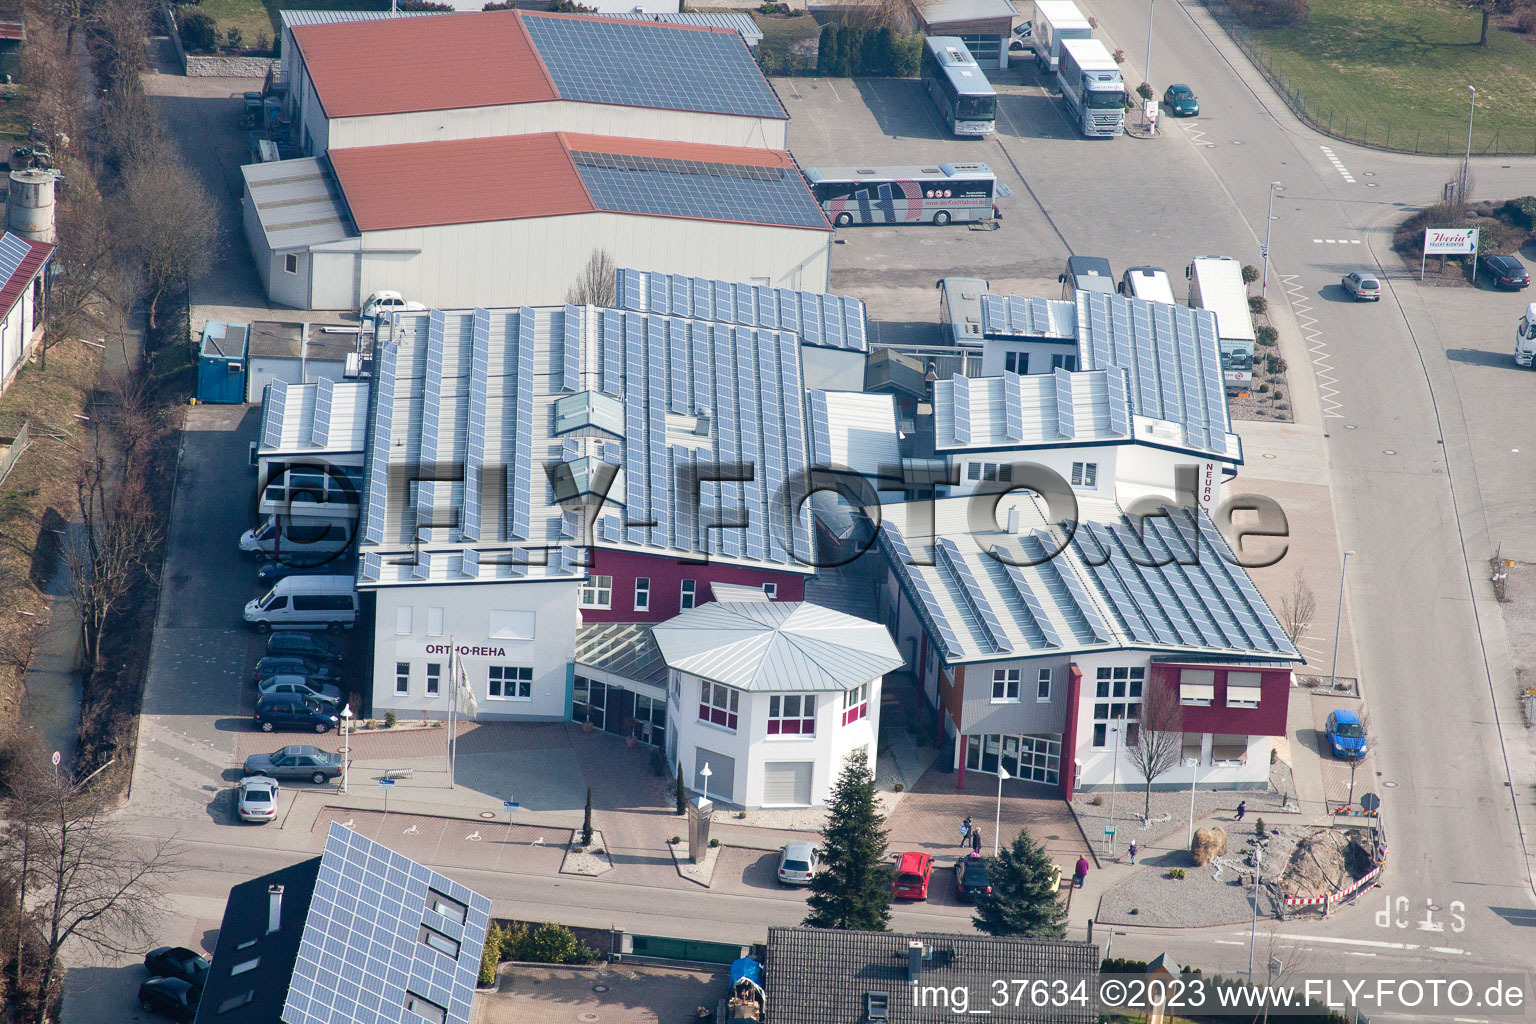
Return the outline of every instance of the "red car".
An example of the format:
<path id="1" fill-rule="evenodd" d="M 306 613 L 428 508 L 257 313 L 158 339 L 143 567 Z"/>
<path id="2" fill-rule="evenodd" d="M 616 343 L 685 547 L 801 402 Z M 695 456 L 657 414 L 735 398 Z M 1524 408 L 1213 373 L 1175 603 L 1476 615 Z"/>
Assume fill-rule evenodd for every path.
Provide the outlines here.
<path id="1" fill-rule="evenodd" d="M 926 900 L 933 867 L 933 858 L 929 854 L 918 852 L 900 853 L 892 888 L 893 897 L 897 899 L 916 900 Z"/>

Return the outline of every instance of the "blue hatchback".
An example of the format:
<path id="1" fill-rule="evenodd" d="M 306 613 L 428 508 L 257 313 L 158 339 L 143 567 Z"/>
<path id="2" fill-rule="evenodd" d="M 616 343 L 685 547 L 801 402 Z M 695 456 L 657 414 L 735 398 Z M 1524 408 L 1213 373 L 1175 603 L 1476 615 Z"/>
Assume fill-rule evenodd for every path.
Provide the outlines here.
<path id="1" fill-rule="evenodd" d="M 1185 116 L 1189 117 L 1198 116 L 1199 112 L 1198 100 L 1190 87 L 1183 84 L 1175 84 L 1168 87 L 1163 96 L 1163 106 L 1172 116 Z"/>
<path id="2" fill-rule="evenodd" d="M 1355 712 L 1346 709 L 1332 711 L 1327 719 L 1325 728 L 1333 755 L 1343 760 L 1358 760 L 1366 756 L 1367 750 L 1367 740 L 1363 725 Z"/>

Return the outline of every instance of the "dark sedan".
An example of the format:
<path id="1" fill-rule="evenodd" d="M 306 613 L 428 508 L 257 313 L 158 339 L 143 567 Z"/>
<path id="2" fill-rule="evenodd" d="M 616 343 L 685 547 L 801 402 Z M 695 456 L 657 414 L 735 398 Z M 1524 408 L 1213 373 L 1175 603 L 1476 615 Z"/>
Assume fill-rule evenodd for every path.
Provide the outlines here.
<path id="1" fill-rule="evenodd" d="M 337 648 L 311 632 L 298 630 L 279 630 L 271 633 L 268 638 L 265 654 L 269 656 L 288 656 L 303 657 L 318 661 L 331 662 L 339 662 L 343 660 L 343 655 Z"/>
<path id="2" fill-rule="evenodd" d="M 342 676 L 341 667 L 336 663 L 312 658 L 286 655 L 269 655 L 260 659 L 253 672 L 253 681 L 260 685 L 278 676 L 300 676 L 317 683 L 339 684 Z"/>
<path id="3" fill-rule="evenodd" d="M 1520 290 L 1530 285 L 1530 277 L 1524 265 L 1514 256 L 1494 255 L 1483 258 L 1478 270 L 1496 288 L 1511 290 Z"/>
<path id="4" fill-rule="evenodd" d="M 176 978 L 200 988 L 210 968 L 208 959 L 185 947 L 158 947 L 145 955 L 145 967 L 154 977 Z"/>
<path id="5" fill-rule="evenodd" d="M 179 1022 L 192 1022 L 196 1016 L 201 990 L 178 978 L 158 977 L 146 981 L 139 986 L 138 1001 L 142 1010 L 163 1015 Z"/>
<path id="6" fill-rule="evenodd" d="M 956 861 L 955 872 L 957 897 L 964 902 L 973 902 L 977 895 L 991 894 L 992 890 L 989 877 L 987 860 L 979 855 L 971 855 Z"/>
<path id="7" fill-rule="evenodd" d="M 1193 91 L 1189 86 L 1182 84 L 1175 84 L 1168 87 L 1163 96 L 1163 106 L 1171 116 L 1192 117 L 1199 115 L 1199 106 L 1198 101 Z"/>

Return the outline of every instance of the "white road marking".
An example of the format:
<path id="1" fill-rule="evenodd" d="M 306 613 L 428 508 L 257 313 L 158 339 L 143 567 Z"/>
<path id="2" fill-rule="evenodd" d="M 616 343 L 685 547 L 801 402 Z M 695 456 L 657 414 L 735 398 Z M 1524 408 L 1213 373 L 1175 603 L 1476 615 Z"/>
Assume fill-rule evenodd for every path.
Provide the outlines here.
<path id="1" fill-rule="evenodd" d="M 1319 238 L 1314 238 L 1312 243 L 1317 244 L 1359 245 L 1362 244 L 1361 240 L 1341 238 L 1336 239 L 1332 238 L 1325 239 Z"/>
<path id="2" fill-rule="evenodd" d="M 1356 957 L 1373 958 L 1379 954 L 1369 952 L 1351 951 L 1347 951 L 1347 955 Z"/>
<path id="3" fill-rule="evenodd" d="M 1452 1020 L 1460 1024 L 1489 1024 L 1489 1021 L 1483 1019 L 1461 1018 L 1452 1018 Z"/>
<path id="4" fill-rule="evenodd" d="M 1454 955 L 1472 955 L 1465 950 L 1451 947 L 1429 947 L 1429 951 L 1440 953 Z"/>
<path id="5" fill-rule="evenodd" d="M 1313 365 L 1322 413 L 1327 418 L 1343 418 L 1342 405 L 1336 398 L 1339 392 L 1327 344 L 1315 326 L 1318 320 L 1310 315 L 1312 306 L 1308 297 L 1297 282 L 1296 275 L 1280 275 L 1279 280 L 1291 297 L 1292 307 Z"/>
<path id="6" fill-rule="evenodd" d="M 1356 183 L 1355 179 L 1343 164 L 1341 160 L 1336 156 L 1331 148 L 1327 146 L 1320 146 L 1320 148 L 1328 160 L 1341 175 L 1346 182 L 1352 184 Z"/>
<path id="7" fill-rule="evenodd" d="M 1240 946 L 1244 945 L 1244 943 L 1232 940 L 1221 940 L 1212 940 L 1217 944 Z"/>
<path id="8" fill-rule="evenodd" d="M 1376 948 L 1407 950 L 1421 949 L 1420 945 L 1372 940 L 1355 939 L 1309 935 L 1297 933 L 1287 933 L 1285 937 L 1305 942 L 1306 941 L 1346 945 L 1355 945 Z"/>
<path id="9" fill-rule="evenodd" d="M 1190 121 L 1182 123 L 1182 126 L 1191 139 L 1192 143 L 1203 146 L 1207 148 L 1216 148 L 1216 144 L 1205 140 L 1205 133 L 1204 129 L 1198 127 L 1199 121 Z"/>

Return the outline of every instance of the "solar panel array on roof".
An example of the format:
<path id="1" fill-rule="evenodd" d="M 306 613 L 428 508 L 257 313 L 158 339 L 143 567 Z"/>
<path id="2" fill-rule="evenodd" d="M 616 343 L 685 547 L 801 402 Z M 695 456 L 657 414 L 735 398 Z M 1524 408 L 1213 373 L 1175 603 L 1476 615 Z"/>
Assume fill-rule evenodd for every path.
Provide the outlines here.
<path id="1" fill-rule="evenodd" d="M 981 590 L 977 578 L 956 543 L 947 536 L 939 539 L 936 555 L 950 570 L 961 584 L 960 592 L 970 610 L 980 621 L 993 646 L 997 651 L 1006 652 L 1014 649 L 995 612 Z"/>
<path id="2" fill-rule="evenodd" d="M 858 351 L 867 351 L 866 308 L 860 299 L 818 293 L 620 268 L 617 289 L 623 309 L 666 314 L 794 331 L 805 344 Z"/>
<path id="3" fill-rule="evenodd" d="M 737 32 L 693 31 L 643 22 L 628 23 L 524 13 L 522 22 L 560 97 L 571 101 L 784 119 L 786 113 Z"/>
<path id="4" fill-rule="evenodd" d="M 572 150 L 570 154 L 594 205 L 605 211 L 780 226 L 815 228 L 827 228 L 827 220 L 797 171 L 790 167 L 736 164 Z"/>
<path id="5" fill-rule="evenodd" d="M 970 443 L 971 437 L 970 382 L 964 375 L 957 375 L 951 378 L 953 407 L 953 432 L 956 439 L 963 443 Z"/>
<path id="6" fill-rule="evenodd" d="M 281 442 L 281 426 L 285 409 L 287 394 L 287 383 L 279 380 L 268 385 L 266 394 L 267 412 L 267 423 L 262 445 L 268 448 L 276 448 Z"/>
<path id="7" fill-rule="evenodd" d="M 408 1021 L 429 1012 L 444 1024 L 467 1024 L 490 911 L 489 901 L 478 893 L 334 822 L 321 861 L 282 1015 L 285 1024 L 377 1024 L 381 1021 Z M 408 1009 L 414 1001 L 420 1009 L 414 1016 Z"/>
<path id="8" fill-rule="evenodd" d="M 1076 437 L 1074 398 L 1071 373 L 1061 368 L 1055 368 L 1054 375 L 1056 390 L 1057 428 L 1060 436 L 1068 439 Z"/>
<path id="9" fill-rule="evenodd" d="M 0 239 L 0 283 L 8 281 L 20 268 L 24 260 L 30 256 L 32 249 L 28 242 L 18 235 L 7 232 Z"/>
<path id="10" fill-rule="evenodd" d="M 1070 302 L 1036 297 L 1004 296 L 988 292 L 981 295 L 981 328 L 984 336 L 993 338 L 1024 337 L 1058 340 L 1072 340 L 1075 336 L 1075 316 Z"/>

